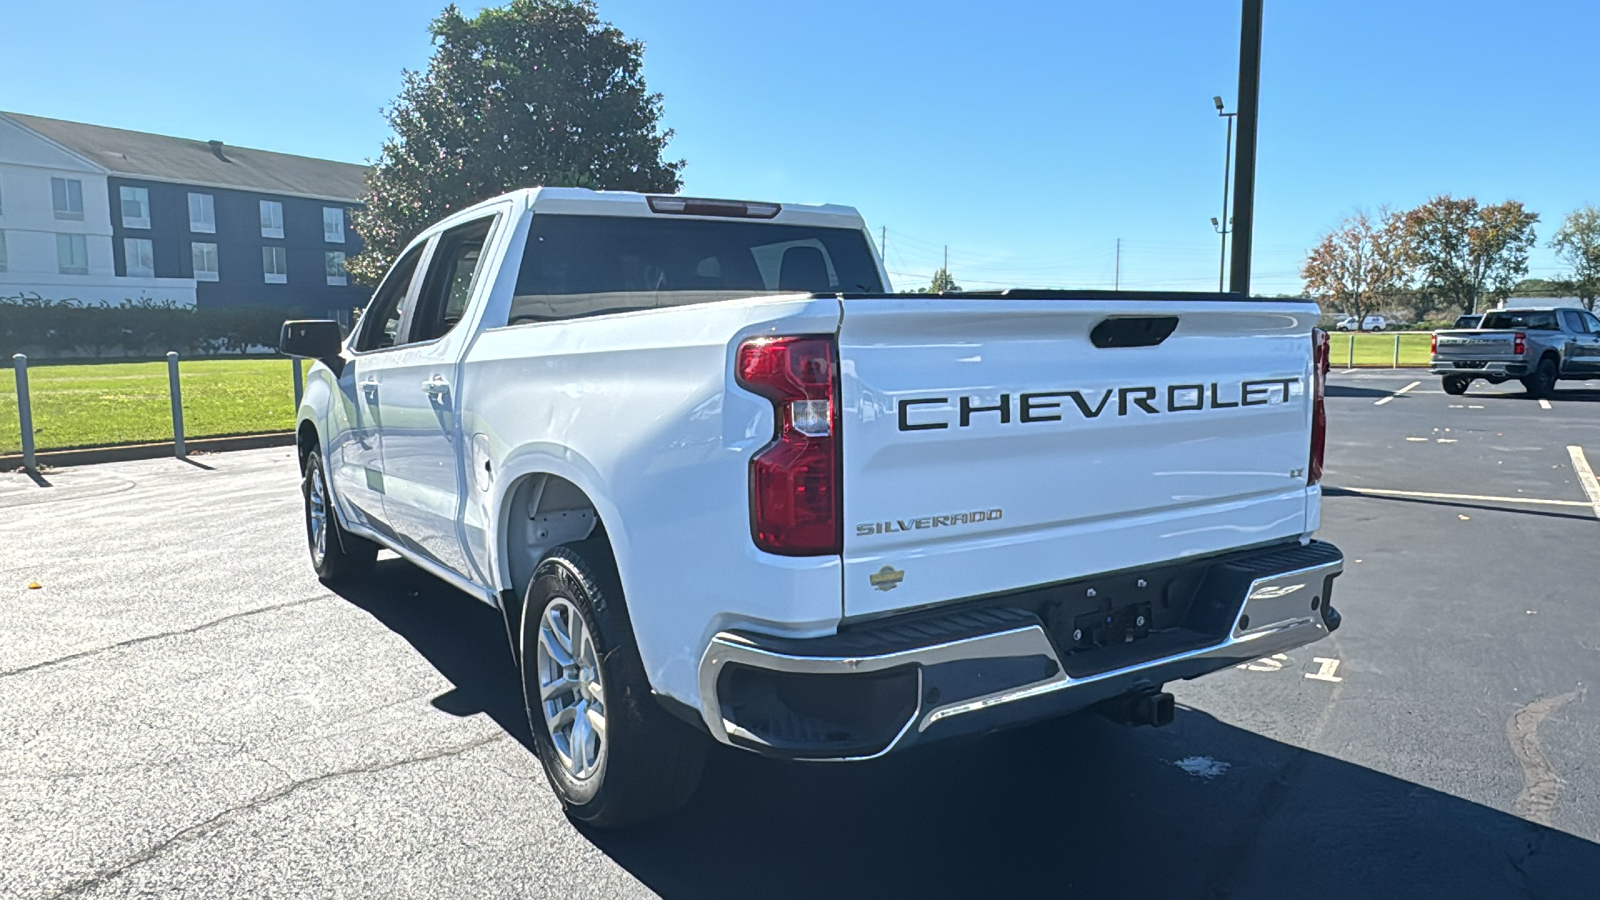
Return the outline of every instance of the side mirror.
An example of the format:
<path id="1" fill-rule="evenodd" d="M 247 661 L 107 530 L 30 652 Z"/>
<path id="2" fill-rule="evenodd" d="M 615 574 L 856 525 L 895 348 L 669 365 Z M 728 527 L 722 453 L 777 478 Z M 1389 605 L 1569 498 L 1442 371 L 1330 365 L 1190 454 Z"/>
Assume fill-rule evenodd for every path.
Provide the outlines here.
<path id="1" fill-rule="evenodd" d="M 333 320 L 292 320 L 283 323 L 278 348 L 279 352 L 289 356 L 315 359 L 338 369 L 341 358 L 344 338 L 339 323 Z"/>

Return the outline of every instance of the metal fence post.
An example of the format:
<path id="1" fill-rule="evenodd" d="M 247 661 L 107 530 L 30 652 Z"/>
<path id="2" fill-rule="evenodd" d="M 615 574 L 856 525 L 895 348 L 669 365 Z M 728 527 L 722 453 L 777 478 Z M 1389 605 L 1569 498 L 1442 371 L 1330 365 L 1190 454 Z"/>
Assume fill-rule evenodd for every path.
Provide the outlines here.
<path id="1" fill-rule="evenodd" d="M 297 412 L 302 400 L 303 392 L 303 376 L 300 359 L 296 358 L 291 358 L 291 363 L 293 370 L 293 390 L 295 410 Z"/>
<path id="2" fill-rule="evenodd" d="M 1401 334 L 1397 331 L 1394 336 L 1394 347 L 1392 368 L 1398 369 L 1398 365 L 1400 356 L 1400 350 Z"/>
<path id="3" fill-rule="evenodd" d="M 28 471 L 37 472 L 30 396 L 28 382 L 26 355 L 19 353 L 14 355 L 14 364 L 22 453 L 24 466 Z"/>
<path id="4" fill-rule="evenodd" d="M 168 364 L 169 388 L 173 427 L 175 458 L 186 459 L 183 425 L 183 416 L 181 392 L 179 377 L 179 354 L 175 351 L 169 351 L 166 355 Z"/>
<path id="5" fill-rule="evenodd" d="M 1348 344 L 1347 369 L 1353 369 L 1354 345 L 1355 338 L 1360 332 L 1347 332 L 1348 336 Z"/>

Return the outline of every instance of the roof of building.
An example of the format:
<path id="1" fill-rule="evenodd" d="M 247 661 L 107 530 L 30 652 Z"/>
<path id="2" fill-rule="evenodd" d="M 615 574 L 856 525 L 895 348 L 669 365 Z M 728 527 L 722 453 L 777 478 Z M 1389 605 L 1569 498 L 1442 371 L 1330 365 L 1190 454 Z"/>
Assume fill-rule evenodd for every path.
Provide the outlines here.
<path id="1" fill-rule="evenodd" d="M 0 114 L 107 169 L 112 174 L 134 178 L 353 202 L 363 195 L 367 168 L 361 165 L 226 145 L 218 141 L 202 141 L 13 113 Z"/>

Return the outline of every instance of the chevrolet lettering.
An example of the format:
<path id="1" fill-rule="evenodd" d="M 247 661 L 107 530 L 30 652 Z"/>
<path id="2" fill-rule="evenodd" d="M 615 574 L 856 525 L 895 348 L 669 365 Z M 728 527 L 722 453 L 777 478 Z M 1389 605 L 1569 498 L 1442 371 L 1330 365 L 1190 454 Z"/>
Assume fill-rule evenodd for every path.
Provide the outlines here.
<path id="1" fill-rule="evenodd" d="M 897 402 L 899 431 L 927 431 L 989 423 L 996 424 L 1057 422 L 1070 417 L 1095 420 L 1103 414 L 1119 416 L 1221 410 L 1289 402 L 1294 388 L 1303 382 L 1297 377 L 1246 380 L 1224 384 L 1219 382 L 1106 388 L 1098 390 L 1071 390 L 1001 393 L 997 397 L 949 396 L 904 398 Z"/>
<path id="2" fill-rule="evenodd" d="M 570 817 L 600 828 L 660 817 L 687 802 L 714 743 L 783 760 L 864 760 L 959 735 L 975 735 L 1094 707 L 1138 725 L 1171 722 L 1174 698 L 1163 686 L 1310 644 L 1340 625 L 1331 597 L 1343 556 L 1313 535 L 1319 529 L 1328 343 L 1312 301 L 1227 294 L 1050 290 L 896 294 L 862 217 L 851 208 L 538 187 L 483 201 L 424 229 L 403 248 L 349 335 L 330 319 L 286 325 L 279 350 L 313 360 L 295 422 L 308 554 L 319 577 L 360 590 L 382 548 L 474 597 L 502 617 L 506 635 L 481 652 L 509 652 L 525 696 L 533 751 Z"/>

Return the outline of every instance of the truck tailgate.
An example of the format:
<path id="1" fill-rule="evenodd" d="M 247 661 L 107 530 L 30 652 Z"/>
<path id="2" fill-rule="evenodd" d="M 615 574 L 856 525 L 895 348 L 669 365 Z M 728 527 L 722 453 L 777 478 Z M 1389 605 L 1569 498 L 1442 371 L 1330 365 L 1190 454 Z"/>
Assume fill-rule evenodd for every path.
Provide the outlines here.
<path id="1" fill-rule="evenodd" d="M 1297 537 L 1307 526 L 1312 362 L 1311 328 L 1318 318 L 1315 306 L 1301 302 L 1073 298 L 1065 293 L 1058 299 L 917 297 L 845 298 L 840 334 L 845 616 L 858 617 L 1012 590 Z M 1153 342 L 1173 317 L 1177 324 L 1166 338 Z"/>
<path id="2" fill-rule="evenodd" d="M 1516 361 L 1521 359 L 1514 349 L 1515 331 L 1457 330 L 1435 331 L 1435 347 L 1433 355 L 1435 361 L 1448 363 L 1456 360 L 1475 361 Z"/>

